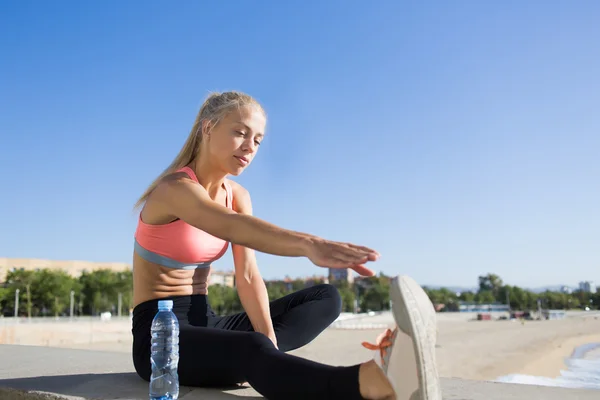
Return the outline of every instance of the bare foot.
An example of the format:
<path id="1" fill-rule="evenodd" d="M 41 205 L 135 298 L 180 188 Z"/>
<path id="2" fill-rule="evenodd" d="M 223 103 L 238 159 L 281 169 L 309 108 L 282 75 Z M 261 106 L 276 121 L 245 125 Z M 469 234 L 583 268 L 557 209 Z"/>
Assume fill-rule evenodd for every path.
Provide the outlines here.
<path id="1" fill-rule="evenodd" d="M 361 364 L 359 371 L 359 387 L 361 395 L 364 399 L 381 400 L 395 400 L 395 394 L 393 388 L 390 383 L 385 374 L 373 359 L 371 361 Z"/>

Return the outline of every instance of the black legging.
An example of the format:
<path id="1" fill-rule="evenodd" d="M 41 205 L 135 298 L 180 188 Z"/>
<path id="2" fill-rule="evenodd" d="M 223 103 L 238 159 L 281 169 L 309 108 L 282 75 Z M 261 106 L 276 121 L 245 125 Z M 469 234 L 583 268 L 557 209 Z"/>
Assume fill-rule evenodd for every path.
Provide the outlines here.
<path id="1" fill-rule="evenodd" d="M 298 291 L 271 302 L 270 310 L 279 349 L 263 334 L 254 332 L 246 312 L 228 316 L 218 316 L 211 310 L 207 295 L 176 296 L 167 298 L 173 300 L 173 310 L 180 323 L 180 357 L 178 367 L 179 383 L 184 386 L 225 386 L 246 381 L 267 399 L 328 399 L 361 400 L 358 377 L 359 365 L 347 366 L 330 366 L 285 353 L 306 345 L 315 338 L 338 317 L 341 310 L 341 298 L 336 288 L 325 283 Z M 151 323 L 158 309 L 158 300 L 150 300 L 136 306 L 133 311 L 133 362 L 138 375 L 146 381 L 150 380 L 151 370 L 150 363 Z"/>

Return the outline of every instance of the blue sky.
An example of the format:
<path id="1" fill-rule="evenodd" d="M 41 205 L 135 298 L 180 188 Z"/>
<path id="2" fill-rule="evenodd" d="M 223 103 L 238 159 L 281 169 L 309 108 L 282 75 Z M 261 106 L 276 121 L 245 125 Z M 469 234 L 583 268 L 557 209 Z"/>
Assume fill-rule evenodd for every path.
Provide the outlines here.
<path id="1" fill-rule="evenodd" d="M 478 275 L 495 271 L 508 283 L 519 285 L 576 284 L 581 280 L 600 280 L 600 107 L 600 2 L 588 1 L 477 2 L 374 2 L 342 1 L 286 3 L 266 2 L 189 2 L 130 1 L 76 2 L 4 1 L 0 6 L 0 169 L 0 256 L 130 262 L 136 217 L 131 207 L 149 182 L 169 164 L 185 140 L 200 105 L 210 90 L 243 90 L 260 99 L 269 114 L 267 137 L 254 163 L 238 180 L 251 191 L 256 215 L 284 227 L 374 247 L 383 257 L 371 267 L 389 274 L 409 274 L 422 284 L 475 286 Z M 259 253 L 259 265 L 265 278 L 327 273 L 304 259 L 287 259 Z M 214 267 L 232 269 L 230 251 Z"/>

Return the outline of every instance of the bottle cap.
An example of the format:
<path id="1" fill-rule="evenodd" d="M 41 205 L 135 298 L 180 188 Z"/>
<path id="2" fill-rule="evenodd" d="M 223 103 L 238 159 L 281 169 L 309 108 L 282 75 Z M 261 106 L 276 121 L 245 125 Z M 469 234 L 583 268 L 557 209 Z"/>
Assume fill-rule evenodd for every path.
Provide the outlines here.
<path id="1" fill-rule="evenodd" d="M 173 306 L 173 301 L 171 300 L 159 300 L 158 305 L 159 310 L 171 310 Z"/>

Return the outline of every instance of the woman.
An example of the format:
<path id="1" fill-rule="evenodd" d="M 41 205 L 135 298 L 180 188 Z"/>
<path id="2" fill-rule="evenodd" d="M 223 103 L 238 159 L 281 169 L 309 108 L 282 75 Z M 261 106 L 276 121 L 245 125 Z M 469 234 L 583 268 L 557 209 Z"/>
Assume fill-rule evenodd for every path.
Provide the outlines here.
<path id="1" fill-rule="evenodd" d="M 154 181 L 135 205 L 143 205 L 135 235 L 134 266 L 133 355 L 135 368 L 140 377 L 148 381 L 151 374 L 150 360 L 151 322 L 157 311 L 159 299 L 171 299 L 180 324 L 180 357 L 178 367 L 180 384 L 186 386 L 213 386 L 247 382 L 267 399 L 424 399 L 441 400 L 435 362 L 435 313 L 426 295 L 414 281 L 406 277 L 396 277 L 392 283 L 391 296 L 397 328 L 383 332 L 374 344 L 362 343 L 375 351 L 375 359 L 353 366 L 329 366 L 285 353 L 309 343 L 337 318 L 341 310 L 341 299 L 335 288 L 329 285 L 314 286 L 270 302 L 255 259 L 254 250 L 287 257 L 305 257 L 320 267 L 349 268 L 367 277 L 375 273 L 364 264 L 378 260 L 379 253 L 366 247 L 326 240 L 309 234 L 283 229 L 252 216 L 252 205 L 248 191 L 236 182 L 226 179 L 228 175 L 238 176 L 250 165 L 264 137 L 266 115 L 259 103 L 248 95 L 236 91 L 210 95 L 201 107 L 187 141 L 171 165 Z M 245 313 L 219 317 L 211 310 L 207 293 L 207 280 L 212 263 L 223 255 L 231 242 L 237 289 Z"/>

